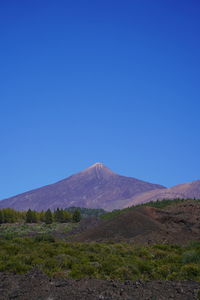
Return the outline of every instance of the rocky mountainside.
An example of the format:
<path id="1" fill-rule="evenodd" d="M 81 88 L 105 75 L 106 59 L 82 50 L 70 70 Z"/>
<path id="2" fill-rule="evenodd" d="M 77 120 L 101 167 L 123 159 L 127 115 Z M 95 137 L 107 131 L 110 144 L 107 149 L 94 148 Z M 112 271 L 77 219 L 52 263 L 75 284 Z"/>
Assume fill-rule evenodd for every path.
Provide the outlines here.
<path id="1" fill-rule="evenodd" d="M 133 198 L 138 195 L 145 192 L 155 190 L 165 189 L 165 187 L 160 185 L 146 182 L 133 178 L 119 175 L 113 172 L 101 163 L 96 163 L 82 172 L 78 173 L 56 183 L 52 184 L 11 197 L 0 201 L 0 208 L 10 207 L 19 210 L 26 210 L 30 208 L 36 210 L 56 209 L 58 207 L 63 208 L 72 206 L 76 206 L 90 208 L 102 208 L 106 210 L 120 209 L 128 205 Z"/>
<path id="2" fill-rule="evenodd" d="M 191 182 L 174 186 L 170 188 L 161 189 L 153 190 L 143 193 L 136 195 L 134 195 L 126 205 L 126 207 L 127 207 L 138 204 L 145 203 L 152 201 L 167 199 L 172 199 L 181 198 L 185 199 L 189 198 L 194 199 L 200 199 L 200 180 L 196 180 L 196 181 Z"/>

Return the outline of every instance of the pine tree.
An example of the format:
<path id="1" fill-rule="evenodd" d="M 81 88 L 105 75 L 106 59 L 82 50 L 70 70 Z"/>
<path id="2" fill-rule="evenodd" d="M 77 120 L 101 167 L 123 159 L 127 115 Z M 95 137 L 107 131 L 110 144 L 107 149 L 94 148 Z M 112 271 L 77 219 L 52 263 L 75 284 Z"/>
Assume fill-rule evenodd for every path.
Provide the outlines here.
<path id="1" fill-rule="evenodd" d="M 38 217 L 41 222 L 44 222 L 45 220 L 45 213 L 46 212 L 42 211 L 38 213 Z"/>
<path id="2" fill-rule="evenodd" d="M 17 212 L 14 210 L 10 208 L 7 208 L 3 209 L 4 218 L 4 222 L 7 223 L 13 223 L 17 221 Z"/>
<path id="3" fill-rule="evenodd" d="M 36 211 L 32 211 L 32 223 L 37 223 L 37 212 Z"/>
<path id="4" fill-rule="evenodd" d="M 51 224 L 53 222 L 53 218 L 52 213 L 50 209 L 48 209 L 45 213 L 45 223 L 47 224 Z"/>
<path id="5" fill-rule="evenodd" d="M 60 223 L 64 223 L 65 221 L 64 217 L 64 213 L 63 209 L 60 209 L 59 214 L 59 221 Z"/>
<path id="6" fill-rule="evenodd" d="M 57 209 L 54 213 L 54 218 L 56 222 L 63 223 L 64 222 L 64 218 L 63 209 L 61 209 L 57 208 Z"/>
<path id="7" fill-rule="evenodd" d="M 81 218 L 81 215 L 79 210 L 75 210 L 73 214 L 73 218 L 72 216 L 74 222 L 80 222 Z"/>
<path id="8" fill-rule="evenodd" d="M 36 223 L 37 221 L 37 216 L 36 212 L 31 210 L 32 209 L 29 209 L 26 214 L 26 223 Z"/>
<path id="9" fill-rule="evenodd" d="M 60 211 L 58 207 L 54 212 L 54 220 L 55 222 L 59 222 L 59 217 Z"/>
<path id="10" fill-rule="evenodd" d="M 29 209 L 26 214 L 26 223 L 32 223 L 32 213 L 31 209 Z"/>
<path id="11" fill-rule="evenodd" d="M 64 222 L 66 223 L 71 221 L 72 217 L 71 213 L 66 210 L 63 211 L 64 217 Z"/>

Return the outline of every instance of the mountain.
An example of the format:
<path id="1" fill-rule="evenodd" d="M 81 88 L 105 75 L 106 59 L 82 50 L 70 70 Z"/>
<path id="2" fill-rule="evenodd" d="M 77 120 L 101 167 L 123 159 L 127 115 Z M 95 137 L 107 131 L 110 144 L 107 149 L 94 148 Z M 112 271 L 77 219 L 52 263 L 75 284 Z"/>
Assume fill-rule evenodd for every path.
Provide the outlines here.
<path id="1" fill-rule="evenodd" d="M 74 206 L 90 208 L 102 208 L 106 210 L 111 210 L 125 207 L 131 200 L 135 196 L 142 193 L 153 190 L 165 189 L 165 187 L 157 184 L 150 183 L 133 178 L 119 175 L 113 172 L 101 163 L 97 163 L 83 171 L 53 184 L 52 184 L 11 197 L 0 201 L 0 208 L 10 207 L 19 210 L 24 210 L 31 209 L 38 210 L 55 209 L 58 207 L 62 208 Z"/>
<path id="2" fill-rule="evenodd" d="M 191 182 L 174 186 L 170 188 L 161 189 L 153 190 L 133 196 L 130 200 L 131 201 L 127 202 L 126 207 L 139 204 L 148 202 L 153 201 L 167 199 L 172 199 L 181 198 L 185 199 L 189 198 L 194 199 L 200 199 L 200 180 L 196 180 L 196 181 Z"/>

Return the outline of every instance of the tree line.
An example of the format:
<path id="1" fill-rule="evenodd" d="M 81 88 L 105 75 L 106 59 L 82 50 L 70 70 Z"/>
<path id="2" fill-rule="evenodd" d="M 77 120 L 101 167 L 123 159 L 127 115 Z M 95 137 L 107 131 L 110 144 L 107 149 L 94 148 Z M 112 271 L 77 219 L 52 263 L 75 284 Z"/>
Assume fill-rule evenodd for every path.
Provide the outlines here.
<path id="1" fill-rule="evenodd" d="M 48 210 L 39 212 L 34 210 L 29 209 L 28 211 L 17 211 L 13 209 L 9 208 L 4 208 L 6 209 L 0 209 L 0 224 L 5 223 L 25 222 L 26 223 L 38 223 L 43 222 L 47 224 L 50 224 L 54 222 L 61 223 L 75 222 L 79 222 L 81 219 L 81 215 L 79 210 L 77 209 L 72 212 L 70 212 L 66 210 L 57 208 L 56 210 L 52 211 L 49 208 Z"/>

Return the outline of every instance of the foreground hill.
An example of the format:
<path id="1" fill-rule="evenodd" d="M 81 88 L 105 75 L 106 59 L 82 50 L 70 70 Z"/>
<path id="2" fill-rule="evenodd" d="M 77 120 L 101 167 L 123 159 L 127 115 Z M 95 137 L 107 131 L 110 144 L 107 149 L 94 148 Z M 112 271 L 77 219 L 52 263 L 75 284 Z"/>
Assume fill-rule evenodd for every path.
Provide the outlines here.
<path id="1" fill-rule="evenodd" d="M 191 182 L 174 186 L 170 188 L 164 189 L 153 190 L 143 193 L 136 195 L 135 194 L 126 205 L 126 207 L 128 207 L 134 205 L 145 203 L 152 201 L 167 199 L 174 199 L 178 198 L 185 199 L 191 198 L 189 199 L 200 199 L 200 180 L 196 180 L 196 181 Z"/>
<path id="2" fill-rule="evenodd" d="M 32 209 L 40 211 L 40 210 L 55 209 L 58 207 L 63 208 L 74 206 L 89 208 L 102 208 L 106 210 L 120 209 L 128 205 L 132 198 L 142 193 L 153 190 L 166 189 L 163 186 L 146 182 L 133 178 L 119 175 L 113 172 L 101 163 L 97 163 L 81 172 L 56 183 L 23 193 L 7 199 L 0 201 L 0 208 L 7 208 L 7 207 L 19 210 L 25 210 Z"/>
<path id="3" fill-rule="evenodd" d="M 130 242 L 142 244 L 167 243 L 172 243 L 185 244 L 189 241 L 200 241 L 200 229 L 199 225 L 200 221 L 200 201 L 189 200 L 164 208 L 166 209 L 158 209 L 153 207 L 143 206 L 126 211 L 110 219 L 99 222 L 96 226 L 91 226 L 74 238 L 76 241 L 85 242 L 95 241 L 100 242 L 110 241 L 115 242 Z"/>

